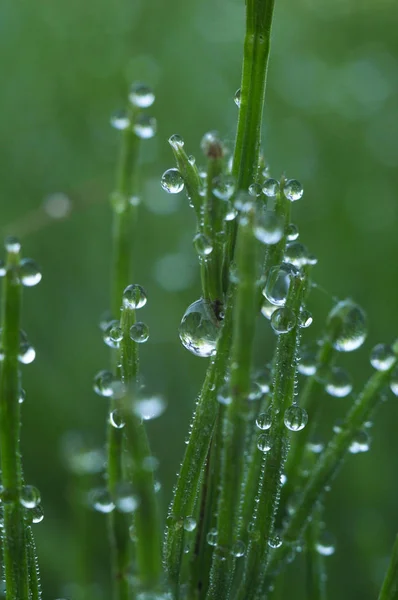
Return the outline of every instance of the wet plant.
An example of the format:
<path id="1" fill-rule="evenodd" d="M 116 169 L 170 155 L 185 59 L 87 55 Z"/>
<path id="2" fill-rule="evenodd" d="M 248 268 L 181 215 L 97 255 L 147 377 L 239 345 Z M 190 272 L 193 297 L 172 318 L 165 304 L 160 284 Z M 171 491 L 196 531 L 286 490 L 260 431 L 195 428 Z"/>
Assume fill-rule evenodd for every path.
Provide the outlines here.
<path id="1" fill-rule="evenodd" d="M 261 142 L 262 123 L 274 4 L 273 0 L 247 0 L 241 87 L 233 97 L 238 109 L 237 133 L 232 153 L 218 131 L 205 132 L 200 145 L 200 160 L 187 152 L 182 136 L 174 134 L 168 139 L 176 163 L 162 175 L 160 185 L 169 194 L 185 193 L 196 217 L 196 231 L 191 233 L 201 275 L 202 297 L 193 300 L 182 317 L 178 335 L 185 349 L 208 362 L 208 368 L 197 401 L 184 454 L 167 515 L 163 540 L 154 473 L 158 464 L 150 449 L 145 422 L 161 415 L 165 407 L 162 396 L 148 391 L 139 370 L 139 347 L 149 339 L 149 326 L 139 318 L 149 298 L 135 276 L 135 262 L 140 258 L 133 245 L 140 202 L 138 179 L 140 145 L 156 133 L 156 122 L 149 111 L 155 99 L 153 91 L 142 83 L 134 83 L 129 92 L 126 112 L 114 114 L 110 123 L 122 136 L 115 189 L 111 197 L 113 220 L 113 263 L 110 291 L 110 312 L 100 320 L 101 335 L 110 352 L 109 364 L 94 377 L 94 390 L 109 403 L 105 467 L 102 453 L 71 441 L 75 454 L 67 448 L 68 464 L 86 504 L 107 516 L 113 600 L 258 600 L 271 597 L 281 589 L 279 576 L 301 554 L 306 562 L 306 596 L 311 600 L 327 599 L 327 559 L 335 550 L 324 524 L 324 500 L 344 459 L 370 450 L 370 425 L 387 389 L 398 396 L 398 341 L 377 345 L 369 356 L 374 372 L 359 392 L 355 390 L 350 377 L 339 364 L 340 354 L 359 350 L 368 335 L 365 311 L 352 299 L 332 300 L 321 337 L 308 344 L 306 331 L 314 320 L 306 305 L 316 286 L 317 259 L 300 240 L 298 228 L 292 221 L 293 206 L 304 197 L 299 180 L 271 172 Z M 18 240 L 8 240 L 6 263 L 0 267 L 4 282 L 1 342 L 0 417 L 1 445 L 4 579 L 7 600 L 40 599 L 36 552 L 30 525 L 41 520 L 39 491 L 24 484 L 19 448 L 20 409 L 22 394 L 19 364 L 29 362 L 34 352 L 20 328 L 21 286 L 36 284 L 41 277 L 33 262 L 21 259 Z M 326 443 L 316 442 L 324 395 L 350 398 L 349 409 Z M 379 596 L 380 600 L 397 598 L 397 543 Z M 267 321 L 268 333 L 262 342 L 264 351 L 273 346 L 273 358 L 254 365 L 254 346 L 259 318 Z M 93 488 L 89 476 L 100 473 L 105 475 L 104 486 Z M 90 598 L 83 572 L 83 598 Z"/>

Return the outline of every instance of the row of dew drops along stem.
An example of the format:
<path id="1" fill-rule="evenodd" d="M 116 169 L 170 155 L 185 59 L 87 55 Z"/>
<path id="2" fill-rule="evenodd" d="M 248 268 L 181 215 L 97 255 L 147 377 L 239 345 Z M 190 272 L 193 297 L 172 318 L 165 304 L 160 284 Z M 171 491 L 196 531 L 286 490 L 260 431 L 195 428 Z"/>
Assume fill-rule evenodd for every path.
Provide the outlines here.
<path id="1" fill-rule="evenodd" d="M 142 139 L 150 139 L 156 135 L 157 127 L 156 119 L 152 116 L 148 115 L 144 112 L 138 112 L 133 121 L 128 111 L 124 110 L 119 110 L 112 115 L 110 120 L 111 124 L 116 130 L 123 131 L 131 128 L 138 137 Z M 140 82 L 134 82 L 130 88 L 128 98 L 131 106 L 140 109 L 145 109 L 151 107 L 155 100 L 155 95 L 151 88 L 145 84 Z"/>
<path id="2" fill-rule="evenodd" d="M 44 517 L 43 511 L 41 505 L 41 498 L 39 490 L 35 487 L 31 485 L 24 485 L 21 490 L 19 502 L 26 509 L 27 513 L 28 522 L 36 524 L 41 522 Z M 32 287 L 38 284 L 42 278 L 41 270 L 35 261 L 29 258 L 22 258 L 17 267 L 12 267 L 14 280 L 26 287 Z M 35 350 L 28 340 L 26 333 L 20 330 L 20 347 L 18 357 L 19 362 L 23 364 L 29 364 L 33 362 L 36 356 Z M 16 237 L 10 236 L 5 239 L 5 251 L 11 254 L 18 254 L 21 250 L 21 243 Z M 6 489 L 1 484 L 0 489 L 0 504 L 14 503 L 14 496 Z M 7 266 L 5 262 L 0 260 L 0 277 L 5 277 L 7 273 Z M 19 392 L 19 403 L 22 404 L 26 396 L 25 390 L 21 388 Z M 0 360 L 4 360 L 4 351 L 0 345 Z M 0 339 L 2 337 L 0 329 Z"/>

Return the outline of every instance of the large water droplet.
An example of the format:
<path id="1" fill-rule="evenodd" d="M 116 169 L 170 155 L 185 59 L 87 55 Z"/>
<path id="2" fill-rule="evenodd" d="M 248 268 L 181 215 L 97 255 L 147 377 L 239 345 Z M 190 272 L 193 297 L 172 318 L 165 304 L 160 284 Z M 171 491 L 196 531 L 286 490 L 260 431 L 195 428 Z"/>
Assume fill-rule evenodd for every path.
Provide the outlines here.
<path id="1" fill-rule="evenodd" d="M 350 300 L 345 300 L 336 304 L 336 305 L 329 314 L 327 323 L 329 332 L 333 346 L 336 350 L 343 352 L 354 351 L 362 345 L 367 335 L 366 322 L 366 317 L 361 307 Z"/>
<path id="2" fill-rule="evenodd" d="M 396 359 L 395 355 L 391 346 L 386 344 L 378 344 L 373 348 L 370 356 L 370 360 L 371 364 L 376 370 L 380 371 L 384 371 L 390 369 L 393 365 Z"/>
<path id="3" fill-rule="evenodd" d="M 311 376 L 315 374 L 317 369 L 317 356 L 318 348 L 310 346 L 302 346 L 299 351 L 298 372 L 306 376 Z"/>
<path id="4" fill-rule="evenodd" d="M 273 245 L 277 243 L 282 239 L 284 230 L 284 223 L 282 218 L 273 211 L 265 209 L 259 212 L 256 219 L 254 227 L 254 236 L 261 242 L 268 245 Z"/>
<path id="5" fill-rule="evenodd" d="M 125 425 L 125 421 L 121 412 L 119 409 L 114 409 L 109 415 L 109 424 L 116 429 L 122 429 Z"/>
<path id="6" fill-rule="evenodd" d="M 120 325 L 120 322 L 116 320 L 112 320 L 108 325 L 104 332 L 103 339 L 106 345 L 111 348 L 116 349 L 120 347 L 120 344 L 123 338 L 123 332 Z"/>
<path id="7" fill-rule="evenodd" d="M 133 406 L 133 412 L 144 421 L 152 420 L 162 415 L 166 408 L 166 401 L 160 396 L 155 395 L 151 396 L 147 396 L 141 397 L 135 400 Z"/>
<path id="8" fill-rule="evenodd" d="M 265 297 L 262 305 L 261 310 L 262 315 L 268 319 L 269 320 L 271 319 L 272 315 L 278 308 L 279 307 L 271 303 Z"/>
<path id="9" fill-rule="evenodd" d="M 276 536 L 271 537 L 268 542 L 269 547 L 273 549 L 276 549 L 282 546 L 282 538 L 278 535 L 274 535 Z"/>
<path id="10" fill-rule="evenodd" d="M 299 200 L 303 195 L 303 188 L 300 182 L 296 180 L 292 179 L 286 182 L 283 189 L 284 194 L 287 199 L 293 202 Z"/>
<path id="11" fill-rule="evenodd" d="M 284 417 L 284 421 L 285 425 L 289 430 L 294 432 L 302 430 L 306 425 L 308 421 L 308 415 L 305 409 L 296 405 L 291 405 L 285 412 Z"/>
<path id="12" fill-rule="evenodd" d="M 149 338 L 149 329 L 148 325 L 143 322 L 139 321 L 132 325 L 129 332 L 130 337 L 134 342 L 139 343 L 145 343 Z"/>
<path id="13" fill-rule="evenodd" d="M 105 488 L 95 488 L 90 491 L 89 496 L 89 504 L 98 512 L 105 514 L 109 514 L 115 509 L 115 505 L 107 489 Z"/>
<path id="14" fill-rule="evenodd" d="M 163 189 L 167 192 L 172 194 L 176 194 L 180 192 L 184 189 L 184 180 L 181 174 L 178 169 L 174 168 L 170 168 L 163 173 L 161 180 L 161 185 Z"/>
<path id="15" fill-rule="evenodd" d="M 29 511 L 30 516 L 33 524 L 37 524 L 42 522 L 44 518 L 44 513 L 42 508 L 40 504 Z"/>
<path id="16" fill-rule="evenodd" d="M 325 391 L 330 395 L 334 397 L 344 397 L 351 393 L 353 386 L 351 378 L 347 372 L 343 369 L 339 367 L 333 367 L 327 375 L 325 383 Z"/>
<path id="17" fill-rule="evenodd" d="M 133 284 L 126 287 L 123 293 L 123 304 L 125 308 L 135 309 L 139 309 L 143 307 L 147 302 L 147 296 L 145 291 L 143 287 L 137 284 Z"/>
<path id="18" fill-rule="evenodd" d="M 35 487 L 31 485 L 24 485 L 21 491 L 20 500 L 21 505 L 28 509 L 32 509 L 36 507 L 40 504 L 41 500 L 40 494 L 39 490 Z"/>
<path id="19" fill-rule="evenodd" d="M 269 434 L 269 432 L 260 435 L 257 439 L 257 447 L 260 451 L 265 453 L 271 450 L 271 438 Z"/>
<path id="20" fill-rule="evenodd" d="M 184 518 L 183 527 L 185 531 L 190 532 L 194 531 L 195 530 L 197 526 L 197 522 L 195 518 L 191 516 L 188 516 Z"/>
<path id="21" fill-rule="evenodd" d="M 246 551 L 246 547 L 245 543 L 241 540 L 237 540 L 233 545 L 232 547 L 231 554 L 236 558 L 240 558 L 244 556 Z"/>
<path id="22" fill-rule="evenodd" d="M 31 259 L 26 258 L 21 260 L 19 267 L 19 276 L 22 284 L 28 287 L 32 287 L 38 284 L 42 280 L 42 275 L 38 266 L 35 261 Z"/>
<path id="23" fill-rule="evenodd" d="M 129 101 L 135 106 L 139 108 L 148 108 L 154 103 L 155 99 L 155 95 L 150 87 L 143 83 L 139 82 L 134 82 L 131 87 L 129 94 Z"/>
<path id="24" fill-rule="evenodd" d="M 115 493 L 115 506 L 117 510 L 125 514 L 131 514 L 136 510 L 139 505 L 139 498 L 134 494 L 132 486 L 129 482 L 121 482 L 116 486 Z"/>
<path id="25" fill-rule="evenodd" d="M 286 237 L 288 241 L 293 241 L 297 240 L 299 236 L 299 232 L 297 227 L 295 224 L 291 223 L 287 226 L 286 231 Z"/>
<path id="26" fill-rule="evenodd" d="M 182 319 L 179 330 L 180 339 L 185 348 L 197 356 L 204 357 L 208 357 L 215 354 L 217 341 L 220 329 L 219 324 L 214 314 L 211 304 L 202 298 L 189 306 Z"/>
<path id="27" fill-rule="evenodd" d="M 299 272 L 297 268 L 287 263 L 282 264 L 282 265 L 271 268 L 268 275 L 266 285 L 263 294 L 271 304 L 278 306 L 283 306 L 285 305 L 291 282 L 294 277 L 298 276 Z"/>
<path id="28" fill-rule="evenodd" d="M 105 370 L 100 370 L 102 371 L 98 372 L 94 379 L 94 383 L 93 387 L 95 392 L 99 395 L 104 397 L 115 398 L 121 398 L 125 393 L 125 387 L 122 381 L 115 376 L 109 371 Z"/>
<path id="29" fill-rule="evenodd" d="M 325 556 L 329 556 L 333 555 L 335 551 L 335 547 L 334 538 L 328 531 L 321 532 L 315 545 L 316 550 L 320 555 Z"/>
<path id="30" fill-rule="evenodd" d="M 279 190 L 279 183 L 276 179 L 270 178 L 269 178 L 264 182 L 262 190 L 264 194 L 268 197 L 275 197 L 277 194 Z"/>
<path id="31" fill-rule="evenodd" d="M 204 258 L 209 255 L 210 255 L 213 250 L 213 247 L 210 240 L 206 235 L 201 233 L 197 233 L 193 240 L 194 245 L 198 255 Z"/>
<path id="32" fill-rule="evenodd" d="M 213 182 L 212 192 L 215 196 L 221 200 L 225 201 L 230 200 L 234 193 L 236 184 L 235 179 L 232 175 L 222 174 L 216 178 Z"/>
<path id="33" fill-rule="evenodd" d="M 262 191 L 261 185 L 257 183 L 253 183 L 249 186 L 248 191 L 249 195 L 253 197 L 258 197 L 261 195 Z"/>
<path id="34" fill-rule="evenodd" d="M 155 136 L 157 128 L 157 123 L 155 118 L 145 114 L 146 113 L 142 113 L 137 116 L 133 126 L 134 133 L 141 139 L 149 139 Z"/>
<path id="35" fill-rule="evenodd" d="M 259 429 L 264 431 L 270 429 L 270 428 L 272 424 L 272 411 L 270 407 L 267 411 L 259 414 L 256 420 L 256 424 Z"/>
<path id="36" fill-rule="evenodd" d="M 308 264 L 308 258 L 309 254 L 308 249 L 304 245 L 299 242 L 294 241 L 287 244 L 285 250 L 285 255 L 284 260 L 287 262 L 292 264 L 298 268 L 300 268 Z"/>
<path id="37" fill-rule="evenodd" d="M 19 362 L 20 362 L 25 365 L 30 364 L 34 361 L 36 356 L 36 352 L 34 348 L 32 347 L 28 341 L 22 341 L 20 345 L 18 357 Z"/>
<path id="38" fill-rule="evenodd" d="M 362 453 L 368 451 L 370 447 L 370 437 L 367 431 L 363 430 L 359 430 L 356 434 L 351 443 L 349 447 L 349 452 L 352 454 Z"/>
<path id="39" fill-rule="evenodd" d="M 297 321 L 296 316 L 293 310 L 289 307 L 285 306 L 286 307 L 279 308 L 272 314 L 271 319 L 271 325 L 273 329 L 277 335 L 285 334 L 291 331 L 295 326 Z"/>
<path id="40" fill-rule="evenodd" d="M 115 129 L 122 131 L 127 129 L 130 125 L 130 121 L 125 110 L 120 110 L 113 113 L 110 120 L 111 126 Z"/>

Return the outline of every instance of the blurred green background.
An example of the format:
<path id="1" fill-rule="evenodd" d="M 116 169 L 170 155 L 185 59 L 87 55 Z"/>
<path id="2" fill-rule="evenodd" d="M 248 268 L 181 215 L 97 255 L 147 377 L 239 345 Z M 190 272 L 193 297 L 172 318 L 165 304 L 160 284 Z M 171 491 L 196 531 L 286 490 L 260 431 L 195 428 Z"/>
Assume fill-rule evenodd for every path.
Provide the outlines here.
<path id="1" fill-rule="evenodd" d="M 194 219 L 185 196 L 169 196 L 160 189 L 160 176 L 173 162 L 167 139 L 174 132 L 183 136 L 189 152 L 199 155 L 199 139 L 208 129 L 217 129 L 225 139 L 233 143 L 237 112 L 232 96 L 239 85 L 244 19 L 244 0 L 93 0 L 61 2 L 57 0 L 4 0 L 0 9 L 0 232 L 20 234 L 26 255 L 34 257 L 43 268 L 43 282 L 25 293 L 24 326 L 39 355 L 33 365 L 24 368 L 24 386 L 28 393 L 23 409 L 22 447 L 27 481 L 40 487 L 46 519 L 35 527 L 46 600 L 58 597 L 78 598 L 74 587 L 79 563 L 78 531 L 68 499 L 72 482 L 61 453 L 63 435 L 72 430 L 83 430 L 94 444 L 103 444 L 107 406 L 92 390 L 92 376 L 107 365 L 108 354 L 98 331 L 98 318 L 108 306 L 110 258 L 110 212 L 107 200 L 113 185 L 119 135 L 109 127 L 109 115 L 124 104 L 129 83 L 136 78 L 154 86 L 157 98 L 153 111 L 158 120 L 158 135 L 142 147 L 142 205 L 136 243 L 137 263 L 133 281 L 145 286 L 150 300 L 140 316 L 150 325 L 151 338 L 142 350 L 142 368 L 150 391 L 163 393 L 169 403 L 167 413 L 148 426 L 155 454 L 160 458 L 161 495 L 165 512 L 183 449 L 189 420 L 207 362 L 188 354 L 178 342 L 177 327 L 185 308 L 200 295 L 198 269 L 192 246 Z M 341 361 L 351 371 L 357 386 L 370 374 L 369 351 L 373 344 L 398 336 L 398 197 L 398 44 L 395 0 L 277 0 L 265 116 L 264 148 L 276 178 L 284 171 L 304 184 L 305 196 L 293 209 L 302 239 L 319 258 L 315 280 L 337 297 L 351 296 L 366 308 L 370 324 L 366 347 Z M 372 433 L 372 451 L 349 458 L 327 500 L 327 524 L 337 539 L 336 553 L 328 561 L 330 598 L 374 600 L 398 525 L 397 502 L 398 402 L 392 398 L 382 406 Z M 100 583 L 96 598 L 107 598 L 107 549 L 104 517 L 93 515 L 95 577 Z M 331 305 L 330 299 L 315 290 L 310 304 L 316 321 L 305 339 L 316 336 Z M 329 435 L 334 420 L 345 412 L 349 399 L 325 399 L 324 432 Z M 71 208 L 66 219 L 49 219 L 43 206 L 58 193 Z M 270 332 L 264 321 L 255 359 L 259 366 L 270 357 Z M 306 598 L 295 581 L 286 587 L 285 598 Z"/>

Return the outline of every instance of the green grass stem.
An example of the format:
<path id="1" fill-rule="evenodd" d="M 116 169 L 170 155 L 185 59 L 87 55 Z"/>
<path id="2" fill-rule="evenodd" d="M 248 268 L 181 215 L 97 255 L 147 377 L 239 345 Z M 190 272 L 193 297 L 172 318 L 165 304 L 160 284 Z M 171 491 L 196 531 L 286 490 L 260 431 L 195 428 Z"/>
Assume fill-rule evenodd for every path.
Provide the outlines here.
<path id="1" fill-rule="evenodd" d="M 398 600 L 398 537 L 397 535 L 393 548 L 391 558 L 382 586 L 380 593 L 377 600 Z"/>

